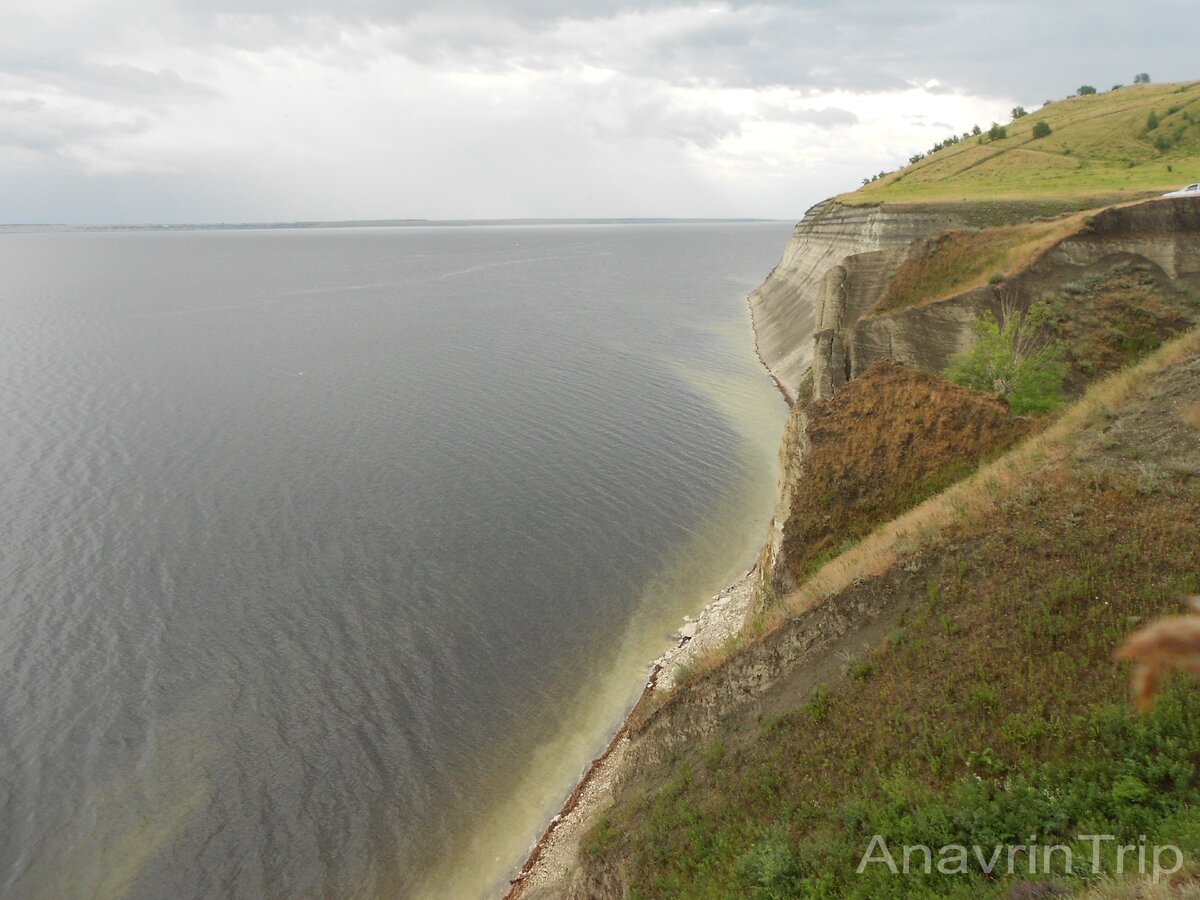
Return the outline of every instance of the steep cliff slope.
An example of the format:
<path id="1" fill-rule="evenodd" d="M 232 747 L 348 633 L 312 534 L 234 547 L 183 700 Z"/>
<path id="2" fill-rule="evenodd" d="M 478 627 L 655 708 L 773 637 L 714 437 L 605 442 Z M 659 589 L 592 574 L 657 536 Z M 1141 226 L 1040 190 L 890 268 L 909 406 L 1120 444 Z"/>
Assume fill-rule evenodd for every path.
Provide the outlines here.
<path id="1" fill-rule="evenodd" d="M 1200 200 L 1173 199 L 1140 202 L 1027 228 L 1037 237 L 1022 268 L 1003 274 L 999 282 L 923 300 L 920 292 L 906 292 L 904 304 L 888 294 L 897 272 L 907 274 L 911 283 L 928 286 L 938 283 L 921 270 L 934 267 L 956 235 L 967 235 L 967 247 L 987 247 L 987 239 L 996 231 L 1006 240 L 1021 228 L 943 229 L 898 248 L 853 254 L 832 265 L 817 279 L 818 266 L 828 261 L 827 244 L 814 247 L 813 239 L 792 243 L 810 254 L 792 260 L 790 272 L 806 266 L 808 287 L 787 291 L 778 280 L 770 293 L 751 297 L 751 305 L 806 309 L 806 317 L 794 316 L 794 339 L 811 348 L 806 355 L 795 351 L 783 362 L 798 380 L 795 404 L 781 451 L 781 478 L 773 523 L 759 564 L 763 583 L 775 592 L 791 589 L 812 553 L 810 544 L 834 541 L 834 531 L 823 537 L 807 529 L 798 540 L 797 498 L 828 490 L 824 474 L 813 485 L 807 415 L 808 402 L 831 400 L 841 388 L 884 359 L 939 374 L 953 355 L 970 347 L 975 339 L 974 327 L 981 314 L 1012 315 L 1039 300 L 1053 305 L 1052 336 L 1062 341 L 1073 370 L 1068 384 L 1075 394 L 1092 378 L 1113 371 L 1187 328 L 1200 316 Z M 913 483 L 915 452 L 893 473 L 895 482 Z M 979 456 L 962 457 L 961 465 L 973 465 Z M 888 427 L 882 419 L 864 427 Z M 782 343 L 783 329 L 770 335 Z M 855 537 L 841 533 L 837 542 Z"/>
<path id="2" fill-rule="evenodd" d="M 1101 833 L 1178 844 L 1186 855 L 1200 851 L 1199 690 L 1180 686 L 1146 719 L 1136 719 L 1125 701 L 1126 681 L 1110 654 L 1138 620 L 1177 609 L 1180 596 L 1200 589 L 1200 332 L 1194 331 L 1144 363 L 1101 384 L 1051 428 L 945 493 L 889 524 L 829 565 L 785 603 L 786 611 L 760 624 L 758 637 L 637 717 L 615 803 L 595 824 L 569 891 L 571 897 L 770 897 L 1055 896 L 1073 892 L 1092 875 L 1088 845 L 1077 835 Z M 1026 846 L 1034 832 L 1038 843 L 1070 846 L 1077 866 L 1054 865 L 1029 875 L 1025 857 L 988 875 L 973 864 L 960 871 L 921 867 L 897 876 L 882 865 L 856 871 L 873 835 L 881 835 L 898 855 L 902 846 Z M 1115 874 L 1114 847 L 1107 847 L 1100 870 Z"/>
<path id="3" fill-rule="evenodd" d="M 789 396 L 793 396 L 812 361 L 812 336 L 816 329 L 817 312 L 816 299 L 827 273 L 848 258 L 880 251 L 899 251 L 916 239 L 944 227 L 955 220 L 942 211 L 850 207 L 832 200 L 814 206 L 803 216 L 779 263 L 749 299 L 759 354 L 764 364 Z"/>
<path id="4" fill-rule="evenodd" d="M 1129 200 L 1160 177 L 1150 166 L 1193 159 L 1192 109 L 1200 84 L 1162 86 L 1052 105 L 1054 144 L 1032 146 L 1031 115 L 994 142 L 957 142 L 861 191 L 810 208 L 775 270 L 749 299 L 760 357 L 794 405 L 780 452 L 781 478 L 772 529 L 744 598 L 745 630 L 670 671 L 656 669 L 590 790 L 593 804 L 573 819 L 569 858 L 514 887 L 520 897 L 866 896 L 1048 896 L 1059 888 L 1024 885 L 1019 875 L 858 879 L 853 870 L 873 831 L 905 843 L 1022 843 L 1033 830 L 1047 842 L 1070 842 L 1077 829 L 1168 837 L 1167 827 L 1182 829 L 1188 852 L 1200 853 L 1200 747 L 1193 725 L 1200 699 L 1175 693 L 1157 719 L 1138 725 L 1122 703 L 1123 677 L 1110 651 L 1138 619 L 1170 609 L 1182 593 L 1200 591 L 1200 314 L 1200 200 Z M 1035 304 L 1049 311 L 1043 337 L 1059 341 L 1068 373 L 1062 402 L 1085 395 L 1059 418 L 1017 418 L 1002 399 L 954 387 L 939 377 L 953 355 L 973 346 L 980 317 L 1018 317 Z M 1136 122 L 1168 96 L 1169 138 Z M 1044 877 L 1075 888 L 1070 871 Z M 1033 180 L 999 197 L 986 190 Z"/>
<path id="5" fill-rule="evenodd" d="M 998 311 L 1004 299 L 1025 305 L 1043 294 L 1121 262 L 1140 261 L 1154 267 L 1165 282 L 1200 288 L 1200 202 L 1189 199 L 1149 201 L 1071 217 L 1058 227 L 1061 235 L 1020 271 L 988 273 L 1004 282 L 1002 288 L 990 283 L 948 297 L 880 311 L 899 271 L 935 254 L 947 235 L 968 234 L 986 245 L 992 231 L 971 226 L 985 217 L 969 207 L 887 208 L 846 207 L 833 200 L 812 209 L 800 223 L 779 265 L 749 298 L 760 357 L 791 396 L 811 367 L 816 397 L 822 398 L 878 360 L 888 358 L 933 371 L 941 371 L 950 355 L 965 348 L 973 339 L 972 324 L 983 309 Z M 1017 220 L 1031 209 L 1015 203 L 1004 211 Z M 994 206 L 986 217 L 994 220 Z"/>

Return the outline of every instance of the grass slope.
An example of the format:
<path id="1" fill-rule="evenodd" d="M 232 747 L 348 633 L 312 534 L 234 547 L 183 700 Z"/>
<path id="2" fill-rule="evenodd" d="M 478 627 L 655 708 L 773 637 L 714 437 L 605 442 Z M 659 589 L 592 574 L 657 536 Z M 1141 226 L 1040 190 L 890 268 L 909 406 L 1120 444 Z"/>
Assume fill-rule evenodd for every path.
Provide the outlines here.
<path id="1" fill-rule="evenodd" d="M 1086 198 L 1098 205 L 1166 191 L 1200 179 L 1200 82 L 1125 87 L 1114 91 L 1053 102 L 1007 125 L 1008 137 L 993 142 L 985 135 L 967 137 L 839 199 L 849 204 L 888 202 L 949 202 L 989 200 L 1047 200 L 1068 202 Z M 1039 120 L 1051 125 L 1051 135 L 1035 139 L 1032 129 Z M 1159 118 L 1157 127 L 1147 128 L 1151 111 Z"/>
<path id="2" fill-rule="evenodd" d="M 1004 896 L 1029 874 L 926 874 L 892 875 L 881 865 L 854 872 L 873 834 L 882 834 L 891 845 L 1003 844 L 1074 845 L 1077 860 L 1091 860 L 1077 834 L 1116 834 L 1132 844 L 1143 834 L 1200 854 L 1200 691 L 1194 683 L 1176 684 L 1149 717 L 1138 718 L 1128 709 L 1124 673 L 1110 660 L 1113 649 L 1137 623 L 1177 608 L 1180 596 L 1200 590 L 1200 333 L 1194 330 L 1136 366 L 1097 385 L 1051 427 L 966 481 L 883 528 L 827 566 L 785 605 L 802 608 L 818 596 L 833 604 L 843 592 L 878 591 L 905 598 L 909 614 L 884 647 L 848 664 L 840 682 L 797 701 L 792 711 L 749 732 L 727 731 L 693 752 L 664 761 L 594 829 L 587 851 L 593 865 L 621 868 L 637 897 L 817 897 Z M 1060 858 L 1054 880 L 1071 889 L 1093 878 L 1086 864 L 1063 873 Z"/>
<path id="3" fill-rule="evenodd" d="M 827 400 L 811 402 L 805 411 L 808 423 L 802 481 L 794 492 L 783 535 L 784 558 L 797 582 L 881 523 L 890 520 L 973 471 L 982 459 L 996 455 L 1032 431 L 1033 421 L 1012 416 L 1004 401 L 956 386 L 927 373 L 886 361 L 877 363 Z"/>
<path id="4" fill-rule="evenodd" d="M 990 227 L 979 230 L 947 230 L 935 235 L 927 241 L 917 243 L 907 259 L 898 266 L 887 290 L 871 312 L 877 314 L 934 302 L 983 285 L 1024 268 L 1055 244 L 1085 227 L 1084 215 L 1074 215 L 1049 223 L 1044 222 Z"/>

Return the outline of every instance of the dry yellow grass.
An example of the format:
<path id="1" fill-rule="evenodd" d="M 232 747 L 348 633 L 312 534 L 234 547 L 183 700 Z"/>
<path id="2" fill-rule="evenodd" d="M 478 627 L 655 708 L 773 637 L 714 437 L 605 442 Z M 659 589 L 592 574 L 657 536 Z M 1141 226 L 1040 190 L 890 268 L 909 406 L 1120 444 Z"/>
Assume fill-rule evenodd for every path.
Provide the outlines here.
<path id="1" fill-rule="evenodd" d="M 1046 464 L 1067 458 L 1071 437 L 1089 423 L 1115 412 L 1135 398 L 1158 373 L 1200 353 L 1200 327 L 1170 342 L 1137 365 L 1117 373 L 1092 386 L 1081 399 L 1067 409 L 1048 429 L 1030 438 L 994 462 L 903 515 L 883 525 L 857 545 L 829 562 L 767 614 L 759 626 L 761 634 L 776 630 L 788 618 L 802 612 L 848 588 L 857 579 L 873 577 L 922 550 L 938 547 L 943 529 L 955 522 L 995 513 L 1001 500 L 1029 482 Z"/>
<path id="2" fill-rule="evenodd" d="M 917 244 L 919 255 L 909 258 L 899 266 L 887 291 L 872 312 L 877 313 L 913 306 L 922 306 L 986 285 L 995 274 L 1005 275 L 1022 271 L 1064 240 L 1084 229 L 1086 214 L 1081 213 L 1048 223 L 1040 222 L 1023 225 L 994 227 L 976 231 L 949 231 L 936 236 L 927 243 Z"/>
<path id="3" fill-rule="evenodd" d="M 1129 877 L 1122 879 L 1105 879 L 1082 895 L 1083 900 L 1200 900 L 1200 879 L 1194 871 L 1154 882 L 1150 877 Z"/>
<path id="4" fill-rule="evenodd" d="M 977 521 L 998 513 L 1001 502 L 1015 495 L 1052 464 L 1065 461 L 1071 455 L 1073 438 L 1088 425 L 1111 416 L 1138 397 L 1157 375 L 1175 365 L 1200 354 L 1200 328 L 1196 328 L 1166 344 L 1138 364 L 1118 372 L 1092 385 L 1083 397 L 1067 408 L 1050 427 L 1031 437 L 980 470 L 871 532 L 862 541 L 819 568 L 797 589 L 760 612 L 749 610 L 744 639 L 709 652 L 689 666 L 687 673 L 676 679 L 671 695 L 723 665 L 729 658 L 749 644 L 780 630 L 787 621 L 841 593 L 856 582 L 878 576 L 908 559 L 941 546 L 946 528 L 957 523 Z M 643 698 L 629 718 L 635 730 L 671 698 L 657 693 Z"/>

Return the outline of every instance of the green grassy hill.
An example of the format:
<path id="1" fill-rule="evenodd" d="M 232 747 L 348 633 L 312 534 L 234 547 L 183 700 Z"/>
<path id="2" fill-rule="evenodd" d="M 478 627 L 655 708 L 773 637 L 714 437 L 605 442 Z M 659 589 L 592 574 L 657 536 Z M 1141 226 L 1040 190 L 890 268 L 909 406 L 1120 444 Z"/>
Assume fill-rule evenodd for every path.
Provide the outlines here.
<path id="1" fill-rule="evenodd" d="M 983 135 L 963 137 L 905 167 L 838 199 L 849 204 L 888 202 L 950 202 L 984 200 L 1065 200 L 1095 199 L 1097 205 L 1164 192 L 1200 180 L 1200 81 L 1174 84 L 1141 85 L 1054 102 L 1005 125 L 1008 136 L 993 141 L 988 134 L 989 123 L 981 123 Z M 1050 126 L 1050 134 L 1036 139 L 1033 130 L 1039 121 Z M 1152 112 L 1159 123 L 1150 128 Z"/>

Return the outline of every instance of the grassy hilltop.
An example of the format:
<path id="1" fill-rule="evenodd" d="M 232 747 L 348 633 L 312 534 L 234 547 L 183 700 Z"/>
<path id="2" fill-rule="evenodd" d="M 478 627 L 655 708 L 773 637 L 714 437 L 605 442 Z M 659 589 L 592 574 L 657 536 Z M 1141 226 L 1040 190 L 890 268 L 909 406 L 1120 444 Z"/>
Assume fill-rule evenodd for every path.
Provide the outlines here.
<path id="1" fill-rule="evenodd" d="M 1200 82 L 1139 85 L 1056 101 L 1003 125 L 1007 136 L 995 139 L 989 136 L 990 123 L 980 123 L 982 135 L 957 134 L 957 140 L 923 156 L 915 162 L 838 199 L 852 205 L 886 202 L 949 202 L 991 200 L 1065 200 L 1094 199 L 1098 205 L 1161 193 L 1200 179 Z M 1035 138 L 1033 129 L 1041 121 L 1050 127 L 1049 135 Z"/>
<path id="2" fill-rule="evenodd" d="M 825 606 L 848 619 L 864 608 L 885 611 L 852 626 L 854 651 L 788 670 L 741 712 L 721 720 L 705 739 L 672 749 L 638 772 L 587 836 L 581 861 L 595 895 L 643 897 L 863 897 L 1184 897 L 1200 885 L 1200 687 L 1193 678 L 1173 679 L 1152 713 L 1139 717 L 1128 701 L 1128 670 L 1114 662 L 1113 652 L 1138 625 L 1179 610 L 1182 596 L 1200 592 L 1200 294 L 1194 265 L 1176 279 L 1115 241 L 1113 253 L 1067 283 L 1035 282 L 1048 329 L 1071 373 L 1059 413 L 1017 417 L 1001 399 L 948 384 L 943 375 L 880 361 L 827 399 L 813 401 L 811 377 L 801 388 L 789 427 L 798 435 L 784 466 L 801 473 L 783 533 L 796 588 L 781 597 L 764 586 L 760 610 L 745 636 L 707 664 L 675 674 L 676 694 L 633 713 L 634 732 L 661 715 L 680 722 L 710 699 L 746 688 L 734 675 L 739 659 L 770 660 L 808 613 Z M 948 230 L 914 246 L 870 316 L 900 315 L 969 288 L 999 290 L 1065 237 L 1091 234 L 1094 209 L 1200 181 L 1200 82 L 1133 87 L 1060 101 L 1008 123 L 1006 137 L 962 138 L 838 200 L 845 204 L 951 205 L 980 211 L 980 227 Z M 898 854 L 904 846 L 1070 846 L 1077 866 L 1026 867 L 1030 851 L 992 872 L 921 867 L 897 876 L 880 864 L 856 871 L 874 834 Z M 1169 884 L 1149 885 L 1131 864 L 1118 876 L 1114 841 L 1103 848 L 1101 874 L 1090 871 L 1089 834 L 1119 834 L 1122 844 L 1176 844 L 1187 860 Z M 1041 121 L 1051 133 L 1032 136 Z"/>

